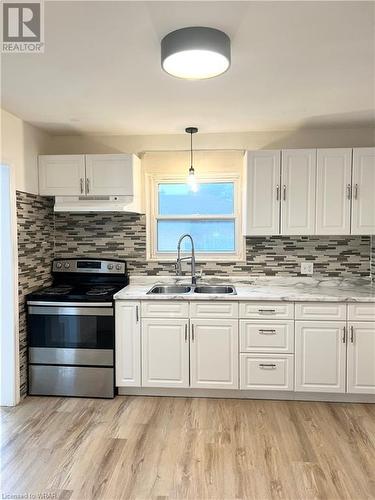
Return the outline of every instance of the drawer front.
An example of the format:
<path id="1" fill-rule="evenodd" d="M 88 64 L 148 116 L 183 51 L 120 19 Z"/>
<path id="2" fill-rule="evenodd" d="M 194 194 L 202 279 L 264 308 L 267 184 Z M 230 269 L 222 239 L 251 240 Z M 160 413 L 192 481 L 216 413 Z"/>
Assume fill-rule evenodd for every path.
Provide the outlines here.
<path id="1" fill-rule="evenodd" d="M 321 303 L 308 302 L 304 303 L 295 303 L 295 320 L 321 320 L 344 321 L 346 320 L 346 304 L 334 303 Z"/>
<path id="2" fill-rule="evenodd" d="M 286 355 L 260 355 L 240 354 L 240 388 L 252 390 L 256 389 L 261 390 L 276 390 L 293 391 L 294 387 L 294 357 L 292 354 Z"/>
<path id="3" fill-rule="evenodd" d="M 241 302 L 239 311 L 240 315 L 240 318 L 259 319 L 266 319 L 264 318 L 273 319 L 294 319 L 294 304 L 286 302 Z"/>
<path id="4" fill-rule="evenodd" d="M 143 301 L 141 304 L 141 314 L 142 318 L 184 318 L 188 318 L 189 314 L 189 303 L 180 301 L 158 301 L 154 300 L 152 301 Z"/>
<path id="5" fill-rule="evenodd" d="M 205 302 L 190 302 L 190 317 L 195 318 L 238 318 L 238 302 Z"/>
<path id="6" fill-rule="evenodd" d="M 266 321 L 240 320 L 240 348 L 241 352 L 255 352 L 294 353 L 294 321 L 285 321 L 281 322 L 273 320 Z"/>
<path id="7" fill-rule="evenodd" d="M 375 304 L 371 303 L 357 303 L 353 304 L 349 304 L 348 309 L 348 321 L 375 321 Z"/>

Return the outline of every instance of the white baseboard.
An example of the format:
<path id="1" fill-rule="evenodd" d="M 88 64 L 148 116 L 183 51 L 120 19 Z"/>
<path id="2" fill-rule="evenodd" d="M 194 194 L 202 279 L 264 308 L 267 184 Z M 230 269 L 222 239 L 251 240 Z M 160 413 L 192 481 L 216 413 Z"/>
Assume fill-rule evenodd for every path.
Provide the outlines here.
<path id="1" fill-rule="evenodd" d="M 240 390 L 210 389 L 202 389 L 150 388 L 126 387 L 119 387 L 118 390 L 119 395 L 152 396 L 177 397 L 241 399 L 257 399 L 280 400 L 303 401 L 344 402 L 353 403 L 375 403 L 375 396 L 367 394 L 347 394 L 325 393 L 315 393 L 283 391 L 262 391 Z"/>

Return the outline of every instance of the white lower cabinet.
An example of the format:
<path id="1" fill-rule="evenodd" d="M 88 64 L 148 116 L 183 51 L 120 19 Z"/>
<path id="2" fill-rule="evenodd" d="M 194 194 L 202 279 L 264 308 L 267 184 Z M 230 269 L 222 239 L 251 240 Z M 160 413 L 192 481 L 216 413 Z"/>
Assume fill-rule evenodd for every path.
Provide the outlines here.
<path id="1" fill-rule="evenodd" d="M 341 393 L 345 393 L 346 339 L 347 329 L 345 321 L 296 321 L 295 326 L 295 390 L 307 392 L 320 392 Z"/>
<path id="2" fill-rule="evenodd" d="M 238 320 L 234 320 L 222 319 L 218 320 L 208 319 L 192 319 L 191 324 L 190 363 L 191 369 L 191 387 L 196 388 L 238 389 Z"/>
<path id="3" fill-rule="evenodd" d="M 347 393 L 358 393 L 375 394 L 375 322 L 354 322 L 349 324 L 349 332 L 347 356 Z"/>
<path id="4" fill-rule="evenodd" d="M 293 391 L 294 357 L 292 354 L 287 355 L 273 354 L 249 354 L 241 353 L 240 358 L 240 388 L 251 390 L 282 390 Z"/>
<path id="5" fill-rule="evenodd" d="M 120 387 L 127 386 L 141 386 L 141 338 L 140 315 L 140 303 L 131 301 L 116 301 L 115 310 L 116 346 L 116 366 L 115 370 L 116 386 Z"/>
<path id="6" fill-rule="evenodd" d="M 178 387 L 183 388 L 189 387 L 189 352 L 188 319 L 155 319 L 142 319 L 142 386 L 147 387 Z"/>

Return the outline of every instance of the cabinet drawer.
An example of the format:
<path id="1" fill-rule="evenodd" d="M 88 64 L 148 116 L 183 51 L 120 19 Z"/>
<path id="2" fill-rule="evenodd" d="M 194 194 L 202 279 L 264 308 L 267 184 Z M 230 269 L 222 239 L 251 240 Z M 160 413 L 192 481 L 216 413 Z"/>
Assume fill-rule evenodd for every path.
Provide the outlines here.
<path id="1" fill-rule="evenodd" d="M 142 318 L 154 317 L 157 318 L 188 318 L 189 314 L 189 303 L 180 301 L 143 301 L 141 304 L 141 314 Z"/>
<path id="2" fill-rule="evenodd" d="M 356 303 L 354 304 L 349 304 L 348 309 L 348 321 L 375 321 L 375 303 Z"/>
<path id="3" fill-rule="evenodd" d="M 260 355 L 240 354 L 240 389 L 247 389 L 272 390 L 281 390 L 292 391 L 294 387 L 293 381 L 294 377 L 294 355 Z"/>
<path id="4" fill-rule="evenodd" d="M 294 353 L 294 321 L 287 321 L 281 322 L 273 320 L 265 321 L 240 320 L 240 352 L 255 352 Z"/>
<path id="5" fill-rule="evenodd" d="M 321 320 L 346 321 L 346 304 L 334 303 L 321 303 L 308 302 L 304 303 L 295 303 L 295 320 Z"/>
<path id="6" fill-rule="evenodd" d="M 241 302 L 239 310 L 240 318 L 263 319 L 267 318 L 272 319 L 294 319 L 294 304 L 286 302 Z"/>
<path id="7" fill-rule="evenodd" d="M 205 302 L 190 302 L 190 316 L 193 318 L 238 318 L 238 302 Z"/>

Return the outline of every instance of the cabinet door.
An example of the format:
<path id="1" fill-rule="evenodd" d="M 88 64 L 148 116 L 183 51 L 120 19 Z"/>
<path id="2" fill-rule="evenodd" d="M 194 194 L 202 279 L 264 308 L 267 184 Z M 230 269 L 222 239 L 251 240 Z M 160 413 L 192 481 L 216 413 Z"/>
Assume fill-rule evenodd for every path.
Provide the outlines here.
<path id="1" fill-rule="evenodd" d="M 370 148 L 355 148 L 353 151 L 353 178 L 352 221 L 352 234 L 375 234 L 375 147 Z"/>
<path id="2" fill-rule="evenodd" d="M 301 391 L 320 392 L 341 393 L 345 392 L 346 337 L 346 322 L 342 321 L 338 322 L 332 321 L 323 322 L 323 321 L 312 322 L 308 321 L 304 322 L 296 321 L 295 326 L 295 391 Z"/>
<path id="3" fill-rule="evenodd" d="M 360 393 L 375 394 L 375 323 L 367 322 L 350 322 L 348 348 L 347 373 L 347 389 L 349 393 Z"/>
<path id="4" fill-rule="evenodd" d="M 86 191 L 88 195 L 124 195 L 133 196 L 133 168 L 132 155 L 124 155 L 110 154 L 106 155 L 101 154 L 97 155 L 86 155 Z"/>
<path id="5" fill-rule="evenodd" d="M 189 387 L 189 352 L 188 319 L 144 319 L 142 322 L 142 386 L 147 387 Z"/>
<path id="6" fill-rule="evenodd" d="M 139 317 L 140 303 L 138 302 L 116 301 L 115 308 L 116 336 L 116 386 L 141 386 L 141 354 L 140 350 L 141 340 L 140 321 Z"/>
<path id="7" fill-rule="evenodd" d="M 39 157 L 39 195 L 62 196 L 77 196 L 85 194 L 85 159 L 84 155 L 43 155 Z"/>
<path id="8" fill-rule="evenodd" d="M 248 152 L 245 159 L 246 183 L 244 202 L 244 235 L 272 235 L 279 234 L 280 189 L 280 151 L 255 151 L 253 152 Z"/>
<path id="9" fill-rule="evenodd" d="M 316 234 L 341 235 L 350 234 L 351 185 L 351 171 L 352 149 L 340 149 L 333 148 L 329 149 L 319 149 L 317 152 L 317 183 Z"/>
<path id="10" fill-rule="evenodd" d="M 239 355 L 238 346 L 238 321 L 225 319 L 216 320 L 212 319 L 199 319 L 191 321 L 191 338 L 190 351 L 191 373 L 191 387 L 198 388 L 210 388 L 237 389 L 239 385 L 238 360 Z"/>
<path id="11" fill-rule="evenodd" d="M 315 234 L 316 178 L 316 149 L 301 149 L 299 150 L 282 150 L 281 215 L 281 234 L 286 235 L 310 235 Z"/>

